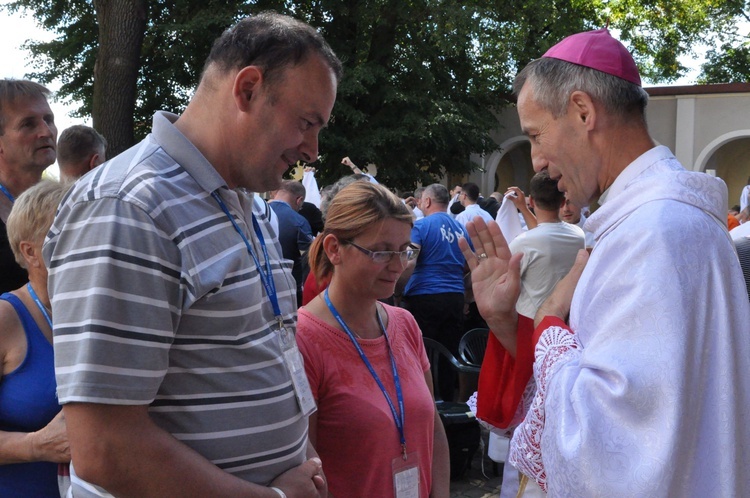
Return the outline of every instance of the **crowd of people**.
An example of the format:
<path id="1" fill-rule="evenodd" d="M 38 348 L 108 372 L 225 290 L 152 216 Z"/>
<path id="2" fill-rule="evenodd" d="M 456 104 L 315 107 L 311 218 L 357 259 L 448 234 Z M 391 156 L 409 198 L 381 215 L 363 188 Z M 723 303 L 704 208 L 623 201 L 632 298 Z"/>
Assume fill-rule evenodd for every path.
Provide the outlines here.
<path id="1" fill-rule="evenodd" d="M 318 134 L 331 117 L 343 64 L 316 29 L 291 17 L 266 12 L 240 20 L 214 42 L 193 98 L 181 116 L 159 111 L 145 140 L 105 162 L 107 140 L 90 127 L 73 126 L 58 136 L 45 87 L 26 80 L 0 80 L 0 495 L 4 497 L 212 496 L 253 497 L 449 497 L 449 444 L 434 399 L 467 401 L 466 382 L 443 367 L 436 386 L 422 337 L 436 340 L 457 358 L 461 335 L 478 324 L 491 330 L 475 396 L 477 416 L 493 434 L 511 437 L 501 496 L 750 496 L 750 432 L 742 418 L 750 403 L 750 345 L 742 335 L 750 318 L 748 186 L 738 207 L 727 214 L 726 185 L 716 177 L 684 170 L 669 150 L 650 139 L 645 120 L 646 95 L 632 56 L 605 29 L 568 36 L 517 74 L 514 85 L 522 129 L 529 138 L 535 174 L 529 184 L 483 195 L 476 183 L 426 185 L 399 196 L 378 182 L 375 165 L 360 168 L 347 156 L 341 161 L 352 173 L 319 190 L 310 167 L 301 181 L 282 179 L 289 166 L 318 159 Z M 62 181 L 41 180 L 43 171 L 57 159 Z"/>

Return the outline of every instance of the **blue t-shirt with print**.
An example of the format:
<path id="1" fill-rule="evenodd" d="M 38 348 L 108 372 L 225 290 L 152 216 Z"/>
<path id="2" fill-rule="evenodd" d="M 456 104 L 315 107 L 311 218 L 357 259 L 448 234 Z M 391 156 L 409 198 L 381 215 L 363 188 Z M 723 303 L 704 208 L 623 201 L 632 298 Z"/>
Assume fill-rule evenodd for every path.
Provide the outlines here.
<path id="1" fill-rule="evenodd" d="M 435 213 L 416 221 L 411 232 L 411 241 L 421 246 L 415 269 L 404 291 L 406 296 L 455 292 L 464 293 L 463 277 L 465 260 L 458 244 L 458 238 L 467 236 L 465 228 L 446 213 Z"/>

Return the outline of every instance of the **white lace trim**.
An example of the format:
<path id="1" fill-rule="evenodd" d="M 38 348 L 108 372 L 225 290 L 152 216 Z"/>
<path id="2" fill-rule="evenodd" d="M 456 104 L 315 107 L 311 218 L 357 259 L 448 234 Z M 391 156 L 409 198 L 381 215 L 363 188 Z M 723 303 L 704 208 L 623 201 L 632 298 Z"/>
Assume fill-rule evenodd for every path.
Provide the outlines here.
<path id="1" fill-rule="evenodd" d="M 474 392 L 466 402 L 466 403 L 469 407 L 472 413 L 476 416 L 477 412 L 477 397 L 478 393 Z"/>
<path id="2" fill-rule="evenodd" d="M 543 331 L 535 349 L 534 378 L 529 384 L 536 384 L 536 392 L 524 419 L 515 431 L 511 444 L 510 455 L 510 463 L 523 473 L 536 481 L 543 490 L 547 492 L 546 475 L 542 460 L 541 438 L 545 422 L 544 406 L 548 381 L 560 367 L 572 357 L 576 355 L 580 345 L 575 334 L 570 329 L 554 326 Z M 524 399 L 528 391 L 529 385 L 524 393 Z"/>
<path id="3" fill-rule="evenodd" d="M 536 382 L 533 375 L 529 380 L 522 395 L 521 400 L 511 422 L 511 427 L 515 428 L 517 426 L 523 421 L 530 408 L 536 393 Z"/>

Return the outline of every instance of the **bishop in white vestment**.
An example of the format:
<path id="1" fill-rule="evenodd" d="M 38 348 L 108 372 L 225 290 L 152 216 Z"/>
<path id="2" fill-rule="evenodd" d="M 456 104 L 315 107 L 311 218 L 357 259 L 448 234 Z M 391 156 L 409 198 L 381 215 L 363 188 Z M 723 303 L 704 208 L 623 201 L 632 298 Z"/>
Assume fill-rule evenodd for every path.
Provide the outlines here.
<path id="1" fill-rule="evenodd" d="M 531 141 L 534 170 L 546 169 L 573 202 L 583 206 L 598 196 L 601 207 L 586 220 L 585 229 L 595 234 L 596 243 L 589 259 L 581 252 L 577 265 L 538 312 L 535 321 L 515 314 L 510 305 L 518 294 L 518 258 L 511 257 L 497 225 L 477 220 L 468 226 L 477 255 L 461 244 L 473 273 L 474 293 L 480 310 L 493 331 L 480 378 L 477 416 L 495 425 L 520 423 L 511 444 L 511 463 L 553 496 L 590 497 L 750 497 L 750 428 L 745 415 L 750 409 L 750 312 L 739 262 L 725 226 L 728 193 L 723 181 L 702 173 L 685 171 L 666 147 L 656 145 L 648 136 L 642 115 L 647 97 L 639 103 L 640 79 L 631 56 L 605 29 L 569 36 L 519 75 L 516 81 L 520 122 Z M 525 390 L 533 373 L 537 391 Z M 557 109 L 554 88 L 565 98 Z"/>

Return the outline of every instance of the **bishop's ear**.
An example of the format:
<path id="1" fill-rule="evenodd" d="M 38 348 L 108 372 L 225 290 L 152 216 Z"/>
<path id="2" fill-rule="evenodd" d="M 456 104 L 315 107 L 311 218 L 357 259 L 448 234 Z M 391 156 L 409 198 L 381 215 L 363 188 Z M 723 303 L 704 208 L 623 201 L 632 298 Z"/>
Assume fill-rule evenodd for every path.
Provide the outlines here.
<path id="1" fill-rule="evenodd" d="M 582 91 L 576 91 L 571 94 L 569 104 L 569 111 L 574 113 L 576 119 L 586 126 L 587 129 L 592 129 L 595 123 L 596 117 L 596 109 L 590 95 Z"/>

